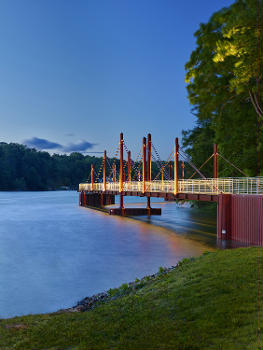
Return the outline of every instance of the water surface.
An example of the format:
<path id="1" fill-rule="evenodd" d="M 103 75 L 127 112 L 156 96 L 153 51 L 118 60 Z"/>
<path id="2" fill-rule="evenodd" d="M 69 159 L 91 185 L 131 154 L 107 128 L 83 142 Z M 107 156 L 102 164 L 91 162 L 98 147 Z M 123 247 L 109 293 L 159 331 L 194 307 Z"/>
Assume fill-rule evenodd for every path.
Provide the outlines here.
<path id="1" fill-rule="evenodd" d="M 154 204 L 163 208 L 163 216 L 149 219 L 143 218 L 136 220 L 107 215 L 101 212 L 78 207 L 78 193 L 69 191 L 63 192 L 0 192 L 0 319 L 22 314 L 51 312 L 59 309 L 73 306 L 76 302 L 85 297 L 105 290 L 156 272 L 160 266 L 173 266 L 183 257 L 196 256 L 215 248 L 215 219 L 191 209 L 176 207 L 175 203 Z M 164 227 L 149 225 L 150 221 Z"/>

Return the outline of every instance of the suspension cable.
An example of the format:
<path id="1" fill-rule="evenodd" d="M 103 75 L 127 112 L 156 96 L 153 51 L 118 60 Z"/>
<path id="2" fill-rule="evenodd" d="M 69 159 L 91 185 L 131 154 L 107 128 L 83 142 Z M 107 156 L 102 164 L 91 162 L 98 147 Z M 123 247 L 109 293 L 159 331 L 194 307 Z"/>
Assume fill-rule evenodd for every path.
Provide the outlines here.
<path id="1" fill-rule="evenodd" d="M 203 167 L 214 155 L 214 153 L 199 167 L 198 171 L 199 170 L 200 171 Z M 194 177 L 197 173 L 197 171 L 196 171 L 188 178 L 190 179 Z"/>
<path id="2" fill-rule="evenodd" d="M 131 174 L 133 172 L 136 167 L 138 162 L 141 155 L 142 150 L 140 149 L 139 153 L 137 155 L 136 159 L 133 163 L 132 169 L 131 170 Z"/>
<path id="3" fill-rule="evenodd" d="M 188 155 L 181 149 L 179 149 L 179 153 L 189 164 L 203 179 L 207 179 L 206 178 L 199 170 L 190 159 Z"/>
<path id="4" fill-rule="evenodd" d="M 133 182 L 135 179 L 135 178 L 137 174 L 137 178 L 139 181 L 139 170 L 141 166 L 142 160 L 143 159 L 140 159 L 137 164 L 137 166 L 134 172 L 134 174 L 132 180 Z"/>
<path id="5" fill-rule="evenodd" d="M 165 168 L 169 163 L 173 155 L 174 151 L 172 151 L 169 156 L 167 161 L 166 162 L 163 167 L 164 170 Z M 153 181 L 156 181 L 157 179 L 160 175 L 162 170 L 160 170 L 158 174 L 156 176 Z M 166 179 L 169 179 L 169 177 L 168 175 Z M 165 171 L 164 174 L 165 176 Z"/>
<path id="6" fill-rule="evenodd" d="M 129 151 L 129 150 L 125 142 L 125 140 L 123 140 L 123 143 L 126 153 L 130 152 Z"/>
<path id="7" fill-rule="evenodd" d="M 152 156 L 154 162 L 155 162 L 161 173 L 161 169 L 164 168 L 164 162 L 162 161 L 157 160 L 155 156 L 154 155 L 153 153 Z M 164 175 L 166 178 L 167 179 L 168 179 L 168 175 L 166 171 L 166 169 L 164 169 Z"/>
<path id="8" fill-rule="evenodd" d="M 104 162 L 104 158 L 103 158 L 98 172 L 95 182 L 97 182 L 100 176 L 100 174 L 102 170 Z"/>
<path id="9" fill-rule="evenodd" d="M 116 163 L 118 152 L 119 154 L 120 147 L 120 143 L 118 143 L 117 149 L 116 149 L 113 160 L 113 164 L 112 164 L 110 173 L 109 177 L 110 179 L 113 173 L 113 170 Z"/>
<path id="10" fill-rule="evenodd" d="M 168 175 L 164 165 L 164 162 L 160 163 L 155 157 L 156 156 L 152 155 L 153 160 L 157 165 L 158 167 L 160 172 L 161 172 L 163 168 L 164 177 L 165 175 L 166 181 L 169 177 L 169 175 Z"/>
<path id="11" fill-rule="evenodd" d="M 153 143 L 152 142 L 152 147 L 157 157 L 157 160 L 153 153 L 152 152 L 152 157 L 157 164 L 157 167 L 158 165 L 160 172 L 162 167 L 163 168 L 164 163 L 161 159 L 157 150 Z M 164 169 L 164 176 L 165 176 L 167 180 L 169 177 L 167 173 L 165 167 Z"/>
<path id="12" fill-rule="evenodd" d="M 230 165 L 240 172 L 241 173 L 247 177 L 249 177 L 247 174 L 237 167 L 223 156 L 222 155 L 218 153 L 218 155 Z"/>

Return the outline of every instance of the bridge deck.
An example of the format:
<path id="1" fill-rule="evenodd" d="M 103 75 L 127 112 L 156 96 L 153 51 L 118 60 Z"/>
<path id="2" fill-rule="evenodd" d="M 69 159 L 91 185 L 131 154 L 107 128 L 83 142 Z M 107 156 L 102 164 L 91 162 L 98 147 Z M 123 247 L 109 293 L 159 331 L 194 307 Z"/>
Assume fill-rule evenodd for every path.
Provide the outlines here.
<path id="1" fill-rule="evenodd" d="M 217 195 L 220 194 L 263 194 L 263 177 L 249 177 L 244 178 L 218 178 L 204 179 L 178 180 L 178 193 L 174 193 L 174 181 L 145 181 L 147 182 L 139 181 L 123 182 L 122 189 L 119 182 L 97 183 L 92 184 L 90 183 L 81 183 L 79 186 L 79 191 L 83 191 L 118 195 L 120 192 L 124 195 L 133 196 L 143 196 L 160 197 L 169 199 L 180 198 L 178 199 L 209 200 L 216 201 Z"/>

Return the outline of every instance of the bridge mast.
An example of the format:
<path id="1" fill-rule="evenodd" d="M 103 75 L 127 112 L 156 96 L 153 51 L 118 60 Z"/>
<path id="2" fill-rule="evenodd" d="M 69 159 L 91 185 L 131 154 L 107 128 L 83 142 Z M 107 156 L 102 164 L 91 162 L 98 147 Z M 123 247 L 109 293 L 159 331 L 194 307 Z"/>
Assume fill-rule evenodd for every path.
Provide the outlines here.
<path id="1" fill-rule="evenodd" d="M 151 135 L 149 132 L 147 139 L 147 181 L 150 182 L 151 180 Z M 147 196 L 147 209 L 149 209 L 151 208 L 150 203 L 150 196 Z M 151 213 L 147 214 L 150 215 L 150 214 Z"/>
<path id="2" fill-rule="evenodd" d="M 106 191 L 106 172 L 107 168 L 106 161 L 107 163 L 107 158 L 106 149 L 104 152 L 104 164 L 103 179 L 103 191 Z"/>
<path id="3" fill-rule="evenodd" d="M 143 147 L 142 153 L 143 159 L 143 184 L 142 193 L 145 193 L 146 187 L 146 175 L 147 177 L 146 172 L 146 139 L 147 138 L 143 137 L 143 143 L 142 147 Z"/>
<path id="4" fill-rule="evenodd" d="M 179 151 L 179 145 L 178 138 L 176 138 L 175 143 L 174 160 L 174 195 L 177 195 L 178 191 L 178 169 Z"/>
<path id="5" fill-rule="evenodd" d="M 122 195 L 123 189 L 123 133 L 120 133 L 120 164 L 119 179 L 119 183 L 120 201 L 120 208 L 123 209 L 123 193 Z"/>

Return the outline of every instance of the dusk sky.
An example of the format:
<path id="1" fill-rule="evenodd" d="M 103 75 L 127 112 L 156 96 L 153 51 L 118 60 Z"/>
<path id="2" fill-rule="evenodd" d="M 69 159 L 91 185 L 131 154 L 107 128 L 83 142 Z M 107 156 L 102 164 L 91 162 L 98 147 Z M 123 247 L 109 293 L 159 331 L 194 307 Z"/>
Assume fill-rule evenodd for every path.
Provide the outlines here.
<path id="1" fill-rule="evenodd" d="M 208 21 L 213 12 L 232 4 L 233 0 L 81 0 L 1 0 L 0 5 L 0 44 L 1 48 L 0 67 L 0 116 L 1 120 L 0 141 L 26 143 L 30 146 L 54 152 L 87 151 L 102 151 L 107 148 L 110 157 L 114 154 L 119 138 L 119 133 L 123 131 L 126 142 L 134 157 L 141 145 L 142 137 L 151 131 L 154 145 L 158 148 L 163 159 L 167 158 L 172 149 L 175 136 L 181 137 L 181 130 L 192 128 L 195 120 L 188 102 L 184 79 L 185 73 L 184 66 L 195 46 L 194 32 L 198 29 L 200 23 Z"/>

